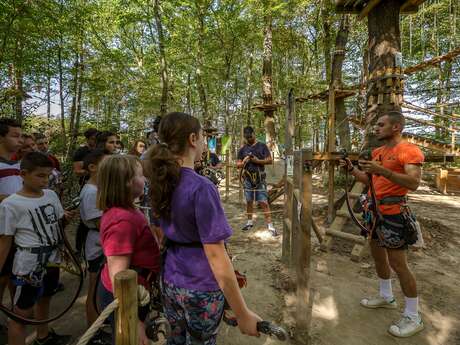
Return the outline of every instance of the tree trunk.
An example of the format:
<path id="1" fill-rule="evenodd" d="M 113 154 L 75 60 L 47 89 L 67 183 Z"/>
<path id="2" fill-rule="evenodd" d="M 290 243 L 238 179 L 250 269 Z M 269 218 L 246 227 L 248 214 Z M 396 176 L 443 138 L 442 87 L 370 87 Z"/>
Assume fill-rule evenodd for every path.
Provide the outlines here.
<path id="1" fill-rule="evenodd" d="M 337 89 L 342 89 L 342 69 L 345 56 L 345 52 L 349 31 L 349 15 L 343 15 L 341 19 L 339 29 L 336 37 L 335 50 L 332 62 L 331 77 L 331 84 Z M 344 98 L 339 98 L 335 100 L 335 113 L 336 125 L 340 141 L 340 146 L 348 150 L 351 148 L 350 141 L 350 130 L 346 112 Z"/>
<path id="2" fill-rule="evenodd" d="M 158 37 L 158 45 L 160 58 L 161 80 L 162 93 L 161 97 L 160 106 L 160 115 L 163 116 L 167 114 L 168 108 L 168 96 L 169 92 L 168 87 L 169 87 L 168 68 L 165 49 L 165 41 L 161 17 L 161 7 L 160 0 L 154 0 L 154 10 L 155 20 Z"/>
<path id="3" fill-rule="evenodd" d="M 325 73 L 326 80 L 329 84 L 331 81 L 331 41 L 332 41 L 331 37 L 330 18 L 328 9 L 326 4 L 323 0 L 322 5 L 321 13 L 322 13 L 323 39 L 324 40 L 323 45 L 324 51 Z"/>
<path id="4" fill-rule="evenodd" d="M 23 112 L 23 101 L 24 97 L 23 82 L 23 76 L 20 67 L 13 65 L 14 84 L 15 94 L 15 114 L 16 120 L 20 123 L 22 123 L 24 115 Z"/>
<path id="5" fill-rule="evenodd" d="M 198 24 L 198 30 L 197 53 L 197 61 L 196 76 L 198 92 L 202 108 L 203 116 L 203 121 L 205 126 L 209 126 L 212 120 L 209 115 L 206 91 L 203 79 L 204 59 L 204 54 L 205 30 L 205 10 L 203 9 L 201 4 L 196 3 L 197 18 Z"/>
<path id="6" fill-rule="evenodd" d="M 49 74 L 47 77 L 47 87 L 46 91 L 47 107 L 47 120 L 50 121 L 51 117 L 51 77 Z"/>
<path id="7" fill-rule="evenodd" d="M 72 87 L 72 99 L 70 112 L 69 127 L 69 134 L 72 135 L 74 131 L 75 121 L 77 106 L 77 99 L 79 80 L 79 52 L 76 52 L 75 60 L 74 65 L 73 86 Z M 70 152 L 73 148 L 70 146 L 72 146 L 72 142 L 71 140 L 71 144 L 68 148 Z"/>
<path id="8" fill-rule="evenodd" d="M 193 115 L 192 102 L 192 95 L 191 78 L 190 73 L 188 73 L 187 78 L 187 95 L 186 99 L 187 105 L 187 110 L 188 114 Z"/>
<path id="9" fill-rule="evenodd" d="M 273 91 L 272 68 L 272 17 L 267 8 L 264 17 L 264 32 L 263 55 L 262 88 L 263 104 L 269 106 L 273 105 Z M 265 117 L 264 123 L 266 134 L 266 139 L 267 145 L 272 152 L 274 152 L 276 145 L 276 135 L 274 117 L 274 112 L 273 108 L 269 108 L 263 112 Z"/>
<path id="10" fill-rule="evenodd" d="M 400 83 L 401 78 L 397 77 L 387 78 L 377 77 L 377 71 L 384 74 L 391 68 L 391 74 L 398 74 L 396 63 L 395 55 L 401 51 L 400 23 L 399 19 L 400 5 L 400 0 L 387 0 L 379 3 L 368 15 L 368 31 L 369 71 L 368 90 L 366 102 L 367 106 L 366 117 L 366 135 L 364 145 L 367 148 L 373 148 L 381 145 L 375 137 L 372 128 L 378 117 L 389 111 L 401 111 L 400 102 L 402 99 L 402 88 L 400 87 L 396 96 L 392 90 L 392 86 L 388 86 L 388 79 L 393 79 L 393 85 Z"/>
<path id="11" fill-rule="evenodd" d="M 253 47 L 251 47 L 248 64 L 248 70 L 246 74 L 246 97 L 247 101 L 246 114 L 246 125 L 250 126 L 252 121 L 251 116 L 251 109 L 253 94 L 252 85 L 253 63 L 254 56 L 253 55 Z"/>
<path id="12" fill-rule="evenodd" d="M 58 62 L 59 84 L 59 90 L 60 106 L 61 112 L 60 112 L 61 134 L 63 142 L 63 155 L 64 155 L 67 149 L 66 129 L 65 122 L 65 115 L 64 92 L 63 77 L 62 54 L 62 39 L 61 37 L 60 43 L 61 43 L 58 48 Z"/>

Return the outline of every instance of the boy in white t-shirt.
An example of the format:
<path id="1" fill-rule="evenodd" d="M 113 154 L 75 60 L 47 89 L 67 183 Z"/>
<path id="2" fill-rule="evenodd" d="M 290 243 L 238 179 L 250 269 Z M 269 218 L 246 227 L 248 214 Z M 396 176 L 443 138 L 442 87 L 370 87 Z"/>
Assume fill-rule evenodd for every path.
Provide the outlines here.
<path id="1" fill-rule="evenodd" d="M 85 258 L 88 264 L 89 278 L 89 284 L 86 305 L 86 312 L 88 327 L 97 319 L 98 315 L 94 305 L 94 296 L 97 283 L 98 274 L 103 265 L 105 260 L 100 241 L 99 222 L 103 212 L 96 207 L 97 191 L 97 179 L 98 163 L 108 154 L 105 150 L 97 149 L 86 155 L 83 161 L 83 167 L 88 172 L 90 177 L 82 189 L 80 195 L 80 216 L 83 223 L 89 228 L 85 244 Z"/>
<path id="2" fill-rule="evenodd" d="M 7 257 L 7 253 L 14 243 L 15 247 L 15 252 L 12 270 L 12 281 L 16 288 L 13 304 L 15 313 L 27 318 L 42 320 L 49 318 L 49 309 L 51 297 L 59 284 L 59 268 L 47 268 L 48 263 L 60 263 L 58 247 L 62 244 L 62 240 L 59 229 L 61 220 L 65 217 L 64 211 L 58 197 L 55 192 L 47 189 L 49 176 L 53 166 L 47 156 L 39 152 L 31 152 L 22 159 L 20 167 L 20 173 L 23 179 L 23 186 L 20 191 L 7 197 L 0 205 L 0 269 L 2 269 Z M 63 345 L 69 342 L 70 336 L 58 335 L 45 324 L 37 327 L 37 338 L 33 344 L 37 345 Z M 25 345 L 26 333 L 25 325 L 9 319 L 8 330 L 8 345 Z"/>
<path id="3" fill-rule="evenodd" d="M 11 158 L 21 147 L 23 143 L 21 126 L 16 120 L 7 118 L 1 118 L 0 121 L 0 202 L 12 194 L 18 191 L 22 188 L 22 179 L 20 175 L 20 171 L 19 162 L 10 160 Z M 11 250 L 5 263 L 0 271 L 0 301 L 4 300 L 3 299 L 4 292 L 7 286 L 10 285 L 10 295 L 14 293 L 12 285 L 8 283 L 11 271 L 14 252 Z M 0 344 L 6 343 L 6 339 L 7 334 L 6 327 L 0 326 Z"/>

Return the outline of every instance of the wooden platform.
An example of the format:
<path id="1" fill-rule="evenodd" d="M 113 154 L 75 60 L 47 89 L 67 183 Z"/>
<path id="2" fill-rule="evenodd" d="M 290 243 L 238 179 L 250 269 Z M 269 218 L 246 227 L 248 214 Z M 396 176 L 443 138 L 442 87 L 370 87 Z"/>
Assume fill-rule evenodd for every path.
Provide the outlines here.
<path id="1" fill-rule="evenodd" d="M 436 186 L 439 191 L 444 194 L 451 193 L 460 193 L 460 169 L 443 169 L 441 168 L 436 175 Z"/>
<path id="2" fill-rule="evenodd" d="M 409 142 L 417 145 L 434 151 L 441 152 L 448 155 L 460 156 L 460 148 L 454 148 L 453 150 L 451 144 L 440 142 L 433 139 L 423 137 L 415 134 L 409 133 L 401 133 L 404 139 Z M 364 129 L 364 124 L 359 121 L 356 117 L 350 116 L 348 119 L 351 124 L 356 127 L 360 129 Z"/>
<path id="3" fill-rule="evenodd" d="M 365 1 L 361 0 L 335 0 L 335 6 L 336 12 L 341 13 L 359 14 L 359 18 L 361 19 L 367 16 L 368 13 L 379 4 L 382 0 L 369 0 Z M 400 12 L 404 14 L 416 13 L 418 11 L 419 7 L 425 0 L 405 0 L 401 5 Z"/>

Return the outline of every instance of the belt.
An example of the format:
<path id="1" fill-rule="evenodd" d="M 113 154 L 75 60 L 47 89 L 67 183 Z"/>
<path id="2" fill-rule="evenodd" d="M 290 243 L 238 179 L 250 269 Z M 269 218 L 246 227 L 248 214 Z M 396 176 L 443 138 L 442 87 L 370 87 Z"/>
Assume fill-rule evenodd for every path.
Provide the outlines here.
<path id="1" fill-rule="evenodd" d="M 179 247 L 198 248 L 203 248 L 203 244 L 200 242 L 177 242 L 172 240 L 168 238 L 166 238 L 165 245 L 166 248 L 169 248 L 177 246 Z"/>
<path id="2" fill-rule="evenodd" d="M 380 205 L 387 205 L 398 204 L 402 203 L 407 202 L 407 196 L 390 196 L 382 198 L 378 201 Z"/>
<path id="3" fill-rule="evenodd" d="M 34 254 L 46 254 L 50 253 L 58 248 L 58 246 L 56 245 L 51 245 L 51 246 L 31 247 L 23 247 L 17 246 L 18 249 L 24 251 Z"/>

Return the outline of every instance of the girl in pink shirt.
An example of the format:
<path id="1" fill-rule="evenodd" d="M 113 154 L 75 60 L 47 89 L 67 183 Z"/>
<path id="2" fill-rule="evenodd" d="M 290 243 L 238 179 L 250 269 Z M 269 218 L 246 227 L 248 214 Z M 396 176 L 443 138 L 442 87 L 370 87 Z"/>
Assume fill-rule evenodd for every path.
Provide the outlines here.
<path id="1" fill-rule="evenodd" d="M 141 164 L 138 158 L 130 155 L 114 155 L 105 158 L 100 164 L 98 174 L 98 194 L 97 198 L 98 208 L 104 212 L 101 218 L 100 231 L 102 249 L 107 259 L 101 274 L 101 283 L 99 287 L 98 295 L 102 309 L 113 301 L 113 288 L 114 276 L 119 272 L 131 268 L 139 272 L 139 284 L 147 285 L 148 276 L 156 275 L 160 269 L 160 257 L 158 244 L 151 231 L 144 214 L 135 208 L 134 200 L 143 194 L 145 181 Z M 143 322 L 147 311 L 139 311 L 139 341 L 140 345 L 148 345 Z"/>

